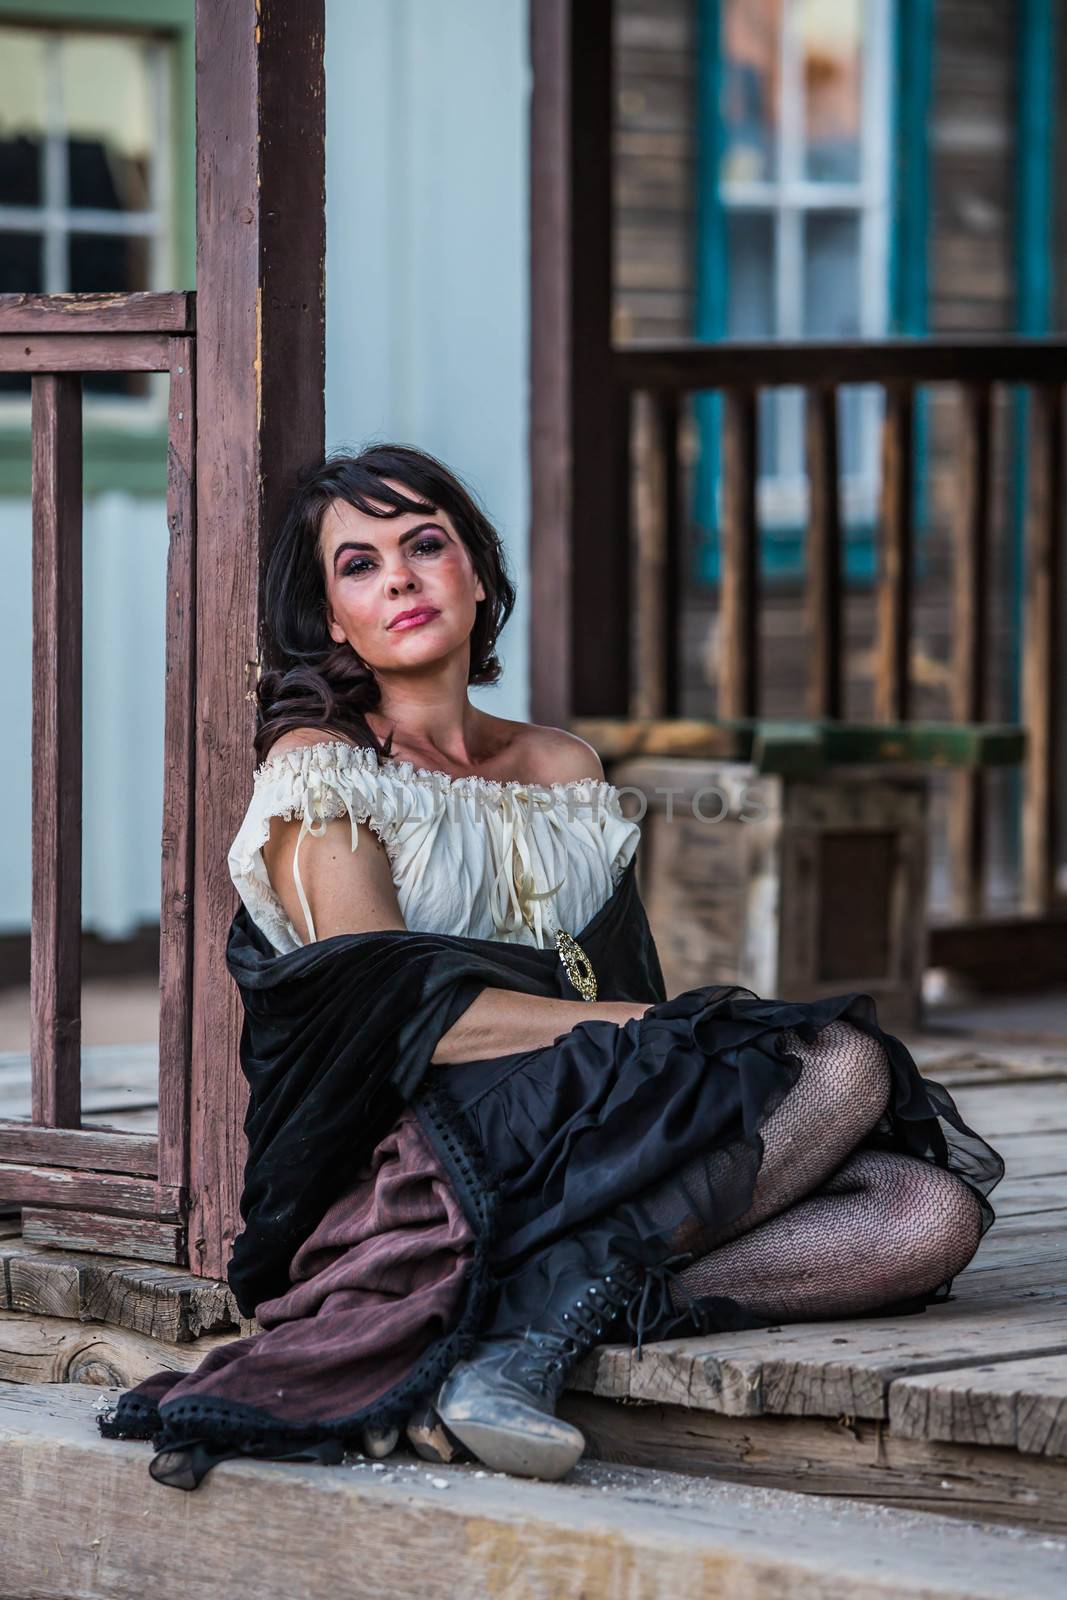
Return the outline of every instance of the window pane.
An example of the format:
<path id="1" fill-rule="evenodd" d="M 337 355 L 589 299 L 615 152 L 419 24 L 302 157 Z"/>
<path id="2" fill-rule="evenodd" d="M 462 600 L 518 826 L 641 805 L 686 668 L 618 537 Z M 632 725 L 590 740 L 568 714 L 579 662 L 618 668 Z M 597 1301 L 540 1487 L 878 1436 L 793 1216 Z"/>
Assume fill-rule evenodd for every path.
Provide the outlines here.
<path id="1" fill-rule="evenodd" d="M 42 293 L 42 268 L 43 240 L 41 234 L 16 231 L 0 231 L 0 293 Z"/>
<path id="2" fill-rule="evenodd" d="M 780 77 L 779 71 L 782 0 L 725 0 L 722 12 L 722 127 L 723 145 L 720 175 L 722 182 L 774 179 L 776 169 L 776 144 L 779 113 Z"/>
<path id="3" fill-rule="evenodd" d="M 72 33 L 63 35 L 61 51 L 61 90 L 64 120 L 68 135 L 70 204 L 74 206 L 121 210 L 143 210 L 150 206 L 150 168 L 153 139 L 153 99 L 148 42 L 133 38 Z"/>
<path id="4" fill-rule="evenodd" d="M 805 225 L 805 335 L 829 339 L 859 339 L 861 330 L 860 297 L 860 220 L 855 213 L 829 213 L 808 213 Z M 861 470 L 863 403 L 861 389 L 850 387 L 840 391 L 840 451 L 842 470 L 849 475 Z"/>
<path id="5" fill-rule="evenodd" d="M 37 233 L 6 231 L 0 233 L 0 293 L 41 293 L 43 285 L 43 238 Z M 0 373 L 0 394 L 30 393 L 30 379 L 28 375 L 15 373 Z"/>
<path id="6" fill-rule="evenodd" d="M 44 51 L 41 35 L 15 27 L 0 27 L 0 204 L 36 205 L 41 203 L 41 152 L 44 126 L 43 103 L 43 75 Z"/>
<path id="7" fill-rule="evenodd" d="M 148 288 L 148 239 L 137 236 L 73 233 L 70 237 L 69 286 L 72 292 L 109 293 L 140 291 Z"/>
<path id="8" fill-rule="evenodd" d="M 733 338 L 762 339 L 774 336 L 774 276 L 775 264 L 773 217 L 766 213 L 731 210 L 726 213 L 726 226 L 728 261 L 728 335 Z"/>
<path id="9" fill-rule="evenodd" d="M 861 174 L 861 85 L 862 13 L 861 0 L 799 0 L 798 15 L 802 56 L 806 138 L 805 175 L 815 181 L 859 181 Z"/>
<path id="10" fill-rule="evenodd" d="M 727 335 L 732 338 L 761 340 L 773 337 L 775 332 L 775 299 L 774 295 L 775 249 L 774 223 L 771 214 L 733 210 L 726 213 L 728 264 L 728 296 Z M 760 473 L 774 473 L 777 469 L 777 408 L 773 391 L 763 389 L 759 396 Z"/>
<path id="11" fill-rule="evenodd" d="M 860 332 L 860 303 L 859 288 L 860 242 L 859 219 L 855 213 L 809 212 L 805 219 L 804 333 L 809 337 L 851 339 L 858 337 Z"/>
<path id="12" fill-rule="evenodd" d="M 148 289 L 148 240 L 144 237 L 75 233 L 70 235 L 69 274 L 70 289 L 75 292 L 111 293 Z M 83 384 L 85 391 L 138 396 L 147 392 L 146 374 L 94 373 L 84 375 Z"/>

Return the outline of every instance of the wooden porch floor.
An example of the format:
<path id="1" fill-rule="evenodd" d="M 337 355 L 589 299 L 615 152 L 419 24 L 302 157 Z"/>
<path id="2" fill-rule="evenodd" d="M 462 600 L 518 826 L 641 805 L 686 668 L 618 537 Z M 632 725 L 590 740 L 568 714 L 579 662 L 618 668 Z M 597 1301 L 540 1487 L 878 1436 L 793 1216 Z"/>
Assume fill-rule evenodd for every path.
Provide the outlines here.
<path id="1" fill-rule="evenodd" d="M 1013 1004 L 1000 1007 L 998 1041 L 961 1028 L 905 1036 L 922 1069 L 951 1088 L 965 1118 L 1003 1153 L 1007 1171 L 993 1198 L 998 1217 L 970 1267 L 955 1280 L 952 1299 L 917 1316 L 820 1322 L 646 1347 L 639 1362 L 622 1346 L 596 1351 L 579 1373 L 566 1412 L 585 1429 L 597 1454 L 608 1460 L 649 1464 L 746 1483 L 794 1489 L 1067 1532 L 1067 1028 L 1058 1039 L 1045 1029 L 1051 1010 L 1029 1034 Z"/>
<path id="2" fill-rule="evenodd" d="M 780 1490 L 1005 1524 L 1058 1539 L 1067 1536 L 1067 994 L 947 1006 L 920 1031 L 903 1035 L 923 1070 L 950 1086 L 966 1119 L 1004 1154 L 1008 1173 L 993 1197 L 998 1219 L 946 1303 L 914 1317 L 845 1319 L 645 1347 L 641 1362 L 625 1347 L 603 1347 L 582 1368 L 562 1408 L 587 1432 L 591 1456 L 607 1463 L 728 1481 L 748 1489 Z M 239 1334 L 227 1289 L 173 1269 L 29 1246 L 12 1218 L 0 1224 L 0 1378 L 27 1384 L 78 1381 L 113 1391 L 162 1365 L 193 1368 L 213 1344 Z M 93 1120 L 144 1127 L 150 1115 L 149 1054 L 127 1047 L 86 1063 Z M 16 1062 L 0 1061 L 0 1104 L 14 1112 Z"/>

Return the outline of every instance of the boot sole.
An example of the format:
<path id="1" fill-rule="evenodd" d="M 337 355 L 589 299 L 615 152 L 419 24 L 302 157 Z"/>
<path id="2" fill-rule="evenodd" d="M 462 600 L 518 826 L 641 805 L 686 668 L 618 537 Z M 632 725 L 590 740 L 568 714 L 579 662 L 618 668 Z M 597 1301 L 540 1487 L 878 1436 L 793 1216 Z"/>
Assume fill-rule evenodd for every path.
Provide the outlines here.
<path id="1" fill-rule="evenodd" d="M 440 1418 L 444 1425 L 486 1467 L 512 1475 L 554 1481 L 564 1477 L 584 1454 L 585 1439 L 576 1429 L 567 1431 L 570 1436 L 553 1435 L 547 1428 L 544 1437 L 533 1436 L 526 1430 L 509 1429 L 498 1424 L 471 1419 Z"/>

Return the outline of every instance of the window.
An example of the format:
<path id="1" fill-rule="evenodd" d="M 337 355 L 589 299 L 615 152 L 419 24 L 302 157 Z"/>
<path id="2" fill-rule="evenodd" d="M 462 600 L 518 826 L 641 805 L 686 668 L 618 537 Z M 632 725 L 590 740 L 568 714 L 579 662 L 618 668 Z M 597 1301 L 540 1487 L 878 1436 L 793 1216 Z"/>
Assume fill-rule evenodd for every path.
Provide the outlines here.
<path id="1" fill-rule="evenodd" d="M 0 290 L 7 292 L 118 292 L 171 287 L 175 281 L 169 149 L 171 85 L 170 47 L 165 40 L 136 35 L 0 24 Z M 86 374 L 86 396 L 108 396 L 110 404 L 87 402 L 87 414 L 158 422 L 159 387 L 148 374 Z M 23 374 L 0 375 L 0 394 L 28 393 L 29 381 Z M 0 405 L 0 417 L 12 414 L 11 399 Z"/>
<path id="2" fill-rule="evenodd" d="M 855 340 L 884 336 L 891 327 L 890 221 L 892 206 L 894 0 L 703 0 L 700 247 L 697 336 L 702 338 Z M 808 496 L 804 451 L 804 395 L 799 389 L 776 389 L 761 392 L 759 512 L 772 571 L 799 573 Z M 839 391 L 843 519 L 853 539 L 874 521 L 877 503 L 881 389 L 872 386 Z M 709 396 L 696 402 L 701 445 L 694 511 L 699 525 L 718 519 L 717 405 Z M 705 540 L 703 577 L 717 579 L 717 538 Z"/>

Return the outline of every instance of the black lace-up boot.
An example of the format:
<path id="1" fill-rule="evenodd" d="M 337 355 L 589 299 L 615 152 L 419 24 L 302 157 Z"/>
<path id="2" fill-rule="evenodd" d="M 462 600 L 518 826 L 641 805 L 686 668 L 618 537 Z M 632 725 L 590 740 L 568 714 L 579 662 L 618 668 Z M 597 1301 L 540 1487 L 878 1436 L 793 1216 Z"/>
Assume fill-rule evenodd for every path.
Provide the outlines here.
<path id="1" fill-rule="evenodd" d="M 522 1476 L 558 1479 L 571 1469 L 585 1450 L 581 1431 L 555 1417 L 555 1408 L 569 1376 L 586 1353 L 612 1335 L 644 1300 L 649 1271 L 626 1261 L 605 1259 L 586 1236 L 573 1236 L 550 1248 L 503 1286 L 490 1327 L 469 1358 L 456 1364 L 436 1395 L 434 1407 L 444 1426 L 489 1468 Z"/>

